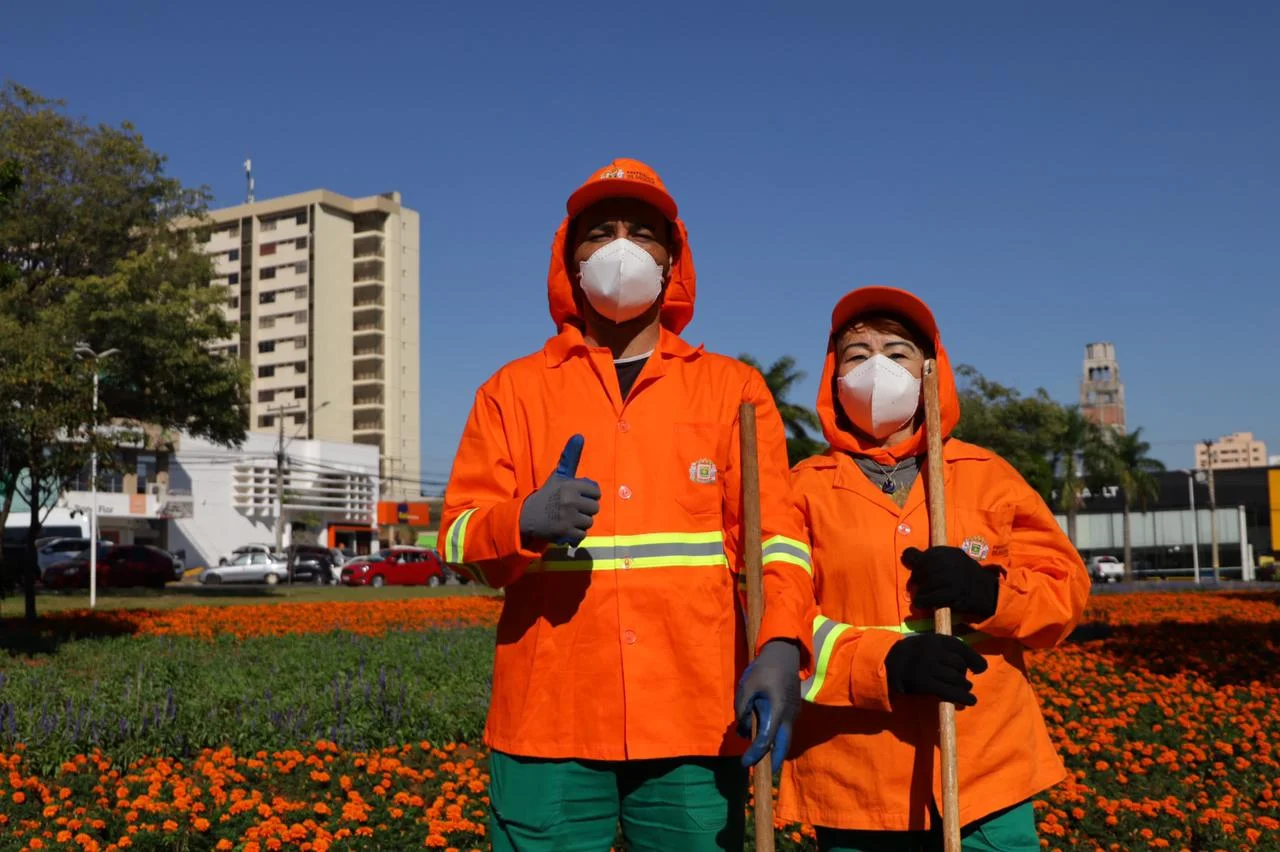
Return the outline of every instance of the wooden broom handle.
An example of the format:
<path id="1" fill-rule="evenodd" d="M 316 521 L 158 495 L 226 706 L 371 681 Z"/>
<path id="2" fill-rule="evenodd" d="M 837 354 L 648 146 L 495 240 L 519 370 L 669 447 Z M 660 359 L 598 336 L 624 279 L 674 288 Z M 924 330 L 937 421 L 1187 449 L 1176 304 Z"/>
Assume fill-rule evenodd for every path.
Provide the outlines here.
<path id="1" fill-rule="evenodd" d="M 748 658 L 753 661 L 764 610 L 762 563 L 762 535 L 759 466 L 755 408 L 753 403 L 743 403 L 740 409 L 740 460 L 742 471 L 742 511 L 744 562 L 747 573 L 748 634 Z M 771 753 L 767 753 L 753 769 L 755 847 L 758 852 L 774 852 L 774 840 Z"/>
<path id="2" fill-rule="evenodd" d="M 927 474 L 928 512 L 931 546 L 948 546 L 943 443 L 936 360 L 925 361 L 923 380 L 927 446 Z M 957 758 L 955 705 L 944 701 L 939 704 L 941 767 L 943 800 L 942 810 L 945 852 L 961 852 L 961 827 L 959 815 L 959 794 Z M 952 616 L 950 608 L 940 608 L 935 611 L 935 632 L 941 635 L 952 635 Z"/>

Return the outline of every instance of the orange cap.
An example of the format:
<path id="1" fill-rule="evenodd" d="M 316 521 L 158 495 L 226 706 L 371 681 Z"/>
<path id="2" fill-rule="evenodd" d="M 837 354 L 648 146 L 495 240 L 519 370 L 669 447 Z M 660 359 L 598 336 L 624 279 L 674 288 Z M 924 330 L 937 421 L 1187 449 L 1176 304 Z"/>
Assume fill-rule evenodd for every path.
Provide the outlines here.
<path id="1" fill-rule="evenodd" d="M 905 290 L 881 286 L 869 286 L 854 290 L 841 299 L 833 311 L 831 329 L 832 335 L 841 329 L 852 319 L 858 316 L 873 313 L 888 313 L 903 317 L 916 327 L 926 340 L 938 344 L 938 327 L 933 314 L 924 302 Z"/>
<path id="2" fill-rule="evenodd" d="M 635 198 L 652 205 L 673 222 L 677 219 L 678 209 L 675 201 L 667 191 L 660 177 L 651 167 L 641 161 L 625 158 L 618 158 L 596 172 L 578 189 L 569 198 L 566 205 L 569 217 L 575 217 L 592 204 L 609 198 Z"/>

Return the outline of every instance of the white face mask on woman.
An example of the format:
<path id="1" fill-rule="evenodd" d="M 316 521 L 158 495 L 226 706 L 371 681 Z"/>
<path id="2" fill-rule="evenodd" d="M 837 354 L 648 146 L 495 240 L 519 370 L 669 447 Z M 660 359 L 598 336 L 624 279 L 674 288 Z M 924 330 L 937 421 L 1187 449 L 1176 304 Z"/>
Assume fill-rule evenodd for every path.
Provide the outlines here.
<path id="1" fill-rule="evenodd" d="M 915 416 L 920 404 L 921 380 L 913 376 L 908 370 L 884 355 L 878 353 L 838 379 L 838 393 L 840 402 L 846 414 L 857 428 L 876 439 L 884 439 L 903 427 Z"/>
<path id="2" fill-rule="evenodd" d="M 602 316 L 616 323 L 622 323 L 640 316 L 654 304 L 660 295 L 664 276 L 662 267 L 640 246 L 625 238 L 618 238 L 600 247 L 586 260 L 580 263 L 580 278 L 583 291 L 592 307 Z"/>

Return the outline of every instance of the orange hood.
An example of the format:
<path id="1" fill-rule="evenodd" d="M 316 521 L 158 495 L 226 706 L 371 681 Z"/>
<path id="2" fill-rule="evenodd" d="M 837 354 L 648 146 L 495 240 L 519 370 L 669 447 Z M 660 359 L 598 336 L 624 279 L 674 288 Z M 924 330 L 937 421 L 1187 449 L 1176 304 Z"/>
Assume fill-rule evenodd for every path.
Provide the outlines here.
<path id="1" fill-rule="evenodd" d="M 852 428 L 839 403 L 836 391 L 836 366 L 835 335 L 854 317 L 871 313 L 888 313 L 903 317 L 933 341 L 938 372 L 941 422 L 944 437 L 948 437 L 959 421 L 960 405 L 953 371 L 942 343 L 935 319 L 926 304 L 906 291 L 885 287 L 865 287 L 853 291 L 843 297 L 834 310 L 826 357 L 818 394 L 817 409 L 826 439 L 834 449 L 868 457 L 882 464 L 893 464 L 904 458 L 926 453 L 926 438 L 922 425 L 910 437 L 898 444 L 885 448 L 876 447 Z"/>
<path id="2" fill-rule="evenodd" d="M 673 223 L 672 269 L 664 292 L 660 320 L 662 325 L 673 333 L 679 334 L 692 320 L 696 295 L 696 276 L 685 225 L 677 216 L 677 208 L 655 171 L 640 161 L 620 158 L 594 173 L 570 198 L 567 204 L 568 214 L 556 232 L 553 241 L 548 279 L 548 297 L 550 314 L 558 330 L 569 324 L 580 324 L 579 289 L 576 284 L 577 276 L 568 270 L 567 244 L 573 220 L 588 204 L 610 197 L 630 197 L 646 201 L 664 212 Z"/>

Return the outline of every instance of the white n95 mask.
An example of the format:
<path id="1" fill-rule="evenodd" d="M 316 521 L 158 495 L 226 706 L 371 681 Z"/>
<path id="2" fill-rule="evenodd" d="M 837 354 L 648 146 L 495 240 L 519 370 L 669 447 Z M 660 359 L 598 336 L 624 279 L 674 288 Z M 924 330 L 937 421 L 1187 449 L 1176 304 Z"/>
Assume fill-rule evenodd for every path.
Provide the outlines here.
<path id="1" fill-rule="evenodd" d="M 602 316 L 616 323 L 622 323 L 640 316 L 653 305 L 660 295 L 663 281 L 663 270 L 647 251 L 625 238 L 619 238 L 599 248 L 586 260 L 581 262 L 579 275 L 583 291 L 591 305 Z"/>
<path id="2" fill-rule="evenodd" d="M 877 354 L 837 380 L 839 401 L 850 420 L 863 432 L 877 439 L 884 439 L 904 426 L 916 415 L 920 402 L 921 380 L 915 377 L 904 367 L 884 355 Z"/>

